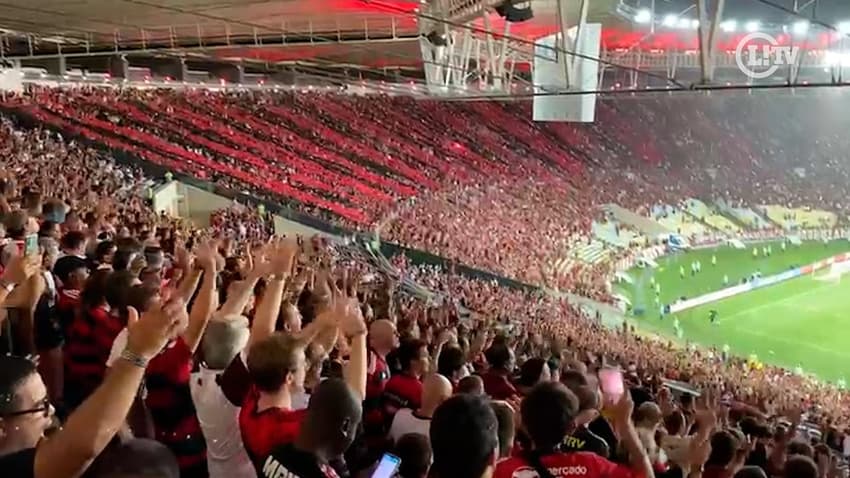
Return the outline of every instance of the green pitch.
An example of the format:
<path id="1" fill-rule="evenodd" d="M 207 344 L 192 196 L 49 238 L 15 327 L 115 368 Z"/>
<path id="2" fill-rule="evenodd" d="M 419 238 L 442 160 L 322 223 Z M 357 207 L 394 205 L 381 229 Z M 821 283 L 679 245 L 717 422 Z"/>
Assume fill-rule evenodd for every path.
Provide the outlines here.
<path id="1" fill-rule="evenodd" d="M 773 254 L 766 258 L 762 248 L 769 243 L 758 244 L 758 256 L 753 258 L 751 244 L 744 250 L 737 250 L 728 246 L 669 255 L 658 260 L 659 268 L 634 268 L 628 272 L 635 284 L 617 284 L 615 290 L 630 298 L 634 308 L 645 308 L 644 314 L 637 318 L 637 325 L 648 331 L 676 338 L 673 319 L 678 318 L 682 332 L 682 339 L 721 349 L 726 344 L 733 354 L 748 357 L 754 353 L 760 361 L 793 369 L 798 367 L 825 380 L 834 381 L 850 378 L 850 276 L 840 278 L 840 282 L 822 281 L 806 276 L 660 318 L 660 306 L 656 305 L 655 283 L 660 284 L 659 304 L 668 304 L 683 296 L 691 298 L 723 288 L 724 275 L 729 277 L 729 286 L 759 270 L 764 277 L 845 252 L 850 252 L 850 241 L 838 240 L 826 244 L 817 241 L 807 242 L 800 246 L 788 245 L 784 252 L 779 242 L 770 243 Z M 691 275 L 691 264 L 695 261 L 701 261 L 701 272 Z M 709 322 L 709 310 L 718 311 L 718 321 L 714 325 Z M 685 278 L 680 277 L 680 266 L 685 269 Z M 712 256 L 716 256 L 716 265 L 712 266 Z"/>

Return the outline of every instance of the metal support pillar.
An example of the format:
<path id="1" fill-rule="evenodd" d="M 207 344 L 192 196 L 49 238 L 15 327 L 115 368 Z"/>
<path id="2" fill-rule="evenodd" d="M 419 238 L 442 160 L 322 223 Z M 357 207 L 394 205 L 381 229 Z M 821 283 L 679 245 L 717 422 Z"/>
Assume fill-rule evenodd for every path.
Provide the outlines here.
<path id="1" fill-rule="evenodd" d="M 698 32 L 701 78 L 702 85 L 707 85 L 712 83 L 714 79 L 715 54 L 717 33 L 722 17 L 725 5 L 725 0 L 716 0 L 713 12 L 710 12 L 708 7 L 711 0 L 696 0 L 696 5 L 699 23 Z"/>
<path id="2" fill-rule="evenodd" d="M 150 65 L 150 70 L 155 77 L 160 77 L 169 78 L 175 81 L 183 81 L 187 79 L 187 68 L 185 62 L 182 58 L 177 58 L 175 59 L 158 60 Z"/>
<path id="3" fill-rule="evenodd" d="M 216 79 L 223 80 L 229 84 L 240 84 L 244 83 L 244 69 L 242 65 L 234 64 L 223 64 L 217 65 L 214 68 L 210 69 L 210 72 Z"/>
<path id="4" fill-rule="evenodd" d="M 60 76 L 65 75 L 67 71 L 66 60 L 64 56 L 59 56 L 52 59 L 46 60 L 44 65 L 49 75 Z"/>
<path id="5" fill-rule="evenodd" d="M 108 70 L 110 77 L 118 79 L 124 79 L 128 78 L 129 68 L 129 63 L 125 55 L 114 55 L 108 58 Z"/>

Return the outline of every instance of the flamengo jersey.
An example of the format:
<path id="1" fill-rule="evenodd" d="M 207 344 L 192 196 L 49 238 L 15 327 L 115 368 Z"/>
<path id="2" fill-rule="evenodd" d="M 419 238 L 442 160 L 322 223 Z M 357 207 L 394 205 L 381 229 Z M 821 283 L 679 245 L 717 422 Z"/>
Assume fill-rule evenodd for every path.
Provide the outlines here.
<path id="1" fill-rule="evenodd" d="M 593 453 L 585 452 L 575 452 L 571 453 L 558 453 L 541 457 L 541 461 L 554 478 L 566 478 L 570 477 L 583 478 L 640 478 L 641 476 L 625 466 L 614 463 Z M 493 478 L 540 478 L 539 474 L 523 457 L 511 457 L 498 462 Z"/>

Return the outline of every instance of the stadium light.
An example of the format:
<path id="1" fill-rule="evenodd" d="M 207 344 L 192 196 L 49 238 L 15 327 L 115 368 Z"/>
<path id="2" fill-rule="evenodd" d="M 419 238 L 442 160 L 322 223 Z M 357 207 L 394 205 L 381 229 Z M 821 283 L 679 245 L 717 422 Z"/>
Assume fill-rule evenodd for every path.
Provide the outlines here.
<path id="1" fill-rule="evenodd" d="M 839 23 L 838 22 L 837 28 L 838 32 L 842 34 L 849 34 L 850 32 L 850 21 L 843 21 Z"/>
<path id="2" fill-rule="evenodd" d="M 809 28 L 809 22 L 805 20 L 795 22 L 792 26 L 792 33 L 796 35 L 802 35 L 806 34 Z"/>
<path id="3" fill-rule="evenodd" d="M 691 22 L 690 27 L 693 29 L 698 29 L 700 25 L 700 24 L 699 20 L 695 19 L 694 18 Z"/>
<path id="4" fill-rule="evenodd" d="M 721 30 L 728 33 L 737 31 L 737 21 L 735 20 L 727 20 L 723 22 L 721 22 L 720 26 Z"/>
<path id="5" fill-rule="evenodd" d="M 689 28 L 691 24 L 691 20 L 690 20 L 686 18 L 680 18 L 678 21 L 677 27 L 681 29 L 685 29 Z"/>
<path id="6" fill-rule="evenodd" d="M 664 26 L 671 27 L 675 26 L 678 20 L 677 16 L 672 14 L 667 14 L 664 18 L 662 23 Z"/>
<path id="7" fill-rule="evenodd" d="M 760 22 L 753 20 L 755 21 L 750 21 L 745 24 L 745 30 L 748 32 L 755 32 L 759 30 L 760 26 Z"/>
<path id="8" fill-rule="evenodd" d="M 636 23 L 643 24 L 649 24 L 652 20 L 652 13 L 647 8 L 639 10 L 634 19 Z"/>

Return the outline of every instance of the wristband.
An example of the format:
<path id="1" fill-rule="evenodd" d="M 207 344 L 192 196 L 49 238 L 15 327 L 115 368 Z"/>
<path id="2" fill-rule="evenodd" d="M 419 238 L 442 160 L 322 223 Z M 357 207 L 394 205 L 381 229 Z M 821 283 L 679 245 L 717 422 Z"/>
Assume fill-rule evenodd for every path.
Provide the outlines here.
<path id="1" fill-rule="evenodd" d="M 16 287 L 16 283 L 10 282 L 4 279 L 0 278 L 0 288 L 5 289 L 7 293 L 10 293 Z"/>
<path id="2" fill-rule="evenodd" d="M 147 367 L 149 360 L 126 348 L 125 348 L 119 357 L 122 359 L 137 367 L 144 369 Z"/>

